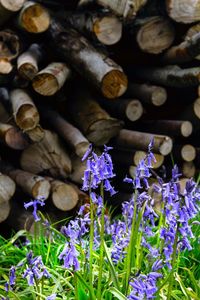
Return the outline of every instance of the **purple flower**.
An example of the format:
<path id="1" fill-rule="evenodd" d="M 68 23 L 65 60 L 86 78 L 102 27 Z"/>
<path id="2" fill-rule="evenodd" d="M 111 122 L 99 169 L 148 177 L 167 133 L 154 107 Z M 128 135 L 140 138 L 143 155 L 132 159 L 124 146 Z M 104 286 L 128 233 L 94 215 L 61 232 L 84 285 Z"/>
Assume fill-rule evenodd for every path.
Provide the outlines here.
<path id="1" fill-rule="evenodd" d="M 78 259 L 79 252 L 76 249 L 73 243 L 71 242 L 66 242 L 66 243 L 63 250 L 59 256 L 59 259 L 64 261 L 64 267 L 67 268 L 74 267 L 72 268 L 76 271 L 80 269 L 80 265 Z"/>
<path id="2" fill-rule="evenodd" d="M 55 300 L 56 298 L 56 294 L 53 294 L 49 296 L 45 299 L 48 300 Z"/>
<path id="3" fill-rule="evenodd" d="M 87 150 L 82 158 L 82 161 L 86 160 L 90 154 L 92 150 L 92 144 L 90 144 Z"/>
<path id="4" fill-rule="evenodd" d="M 9 280 L 10 281 L 6 282 L 5 287 L 6 292 L 9 292 L 9 290 L 12 290 L 15 284 L 16 276 L 16 269 L 13 265 L 10 269 L 9 274 Z"/>
<path id="5" fill-rule="evenodd" d="M 36 222 L 41 220 L 40 219 L 40 218 L 37 214 L 37 207 L 38 205 L 43 206 L 45 205 L 45 202 L 37 199 L 33 200 L 27 203 L 24 203 L 25 210 L 26 209 L 29 207 L 33 206 L 33 215 Z"/>

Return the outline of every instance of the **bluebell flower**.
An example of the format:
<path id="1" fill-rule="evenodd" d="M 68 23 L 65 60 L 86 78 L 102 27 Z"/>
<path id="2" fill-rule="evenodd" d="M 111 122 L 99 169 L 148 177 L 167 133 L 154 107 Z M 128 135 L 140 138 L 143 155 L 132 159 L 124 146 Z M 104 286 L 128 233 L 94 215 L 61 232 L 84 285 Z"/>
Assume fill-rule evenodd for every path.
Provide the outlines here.
<path id="1" fill-rule="evenodd" d="M 56 294 L 52 294 L 52 295 L 46 297 L 46 300 L 55 300 L 56 298 Z"/>
<path id="2" fill-rule="evenodd" d="M 66 243 L 63 250 L 59 256 L 59 259 L 64 261 L 64 267 L 67 268 L 71 268 L 71 267 L 76 271 L 80 269 L 80 265 L 78 259 L 79 252 L 76 249 L 73 243 L 71 242 L 66 242 Z"/>
<path id="3" fill-rule="evenodd" d="M 41 220 L 40 219 L 40 218 L 37 214 L 38 205 L 43 206 L 45 205 L 45 202 L 41 200 L 37 199 L 33 200 L 27 203 L 24 203 L 25 210 L 26 209 L 32 206 L 33 206 L 33 216 L 36 222 Z"/>

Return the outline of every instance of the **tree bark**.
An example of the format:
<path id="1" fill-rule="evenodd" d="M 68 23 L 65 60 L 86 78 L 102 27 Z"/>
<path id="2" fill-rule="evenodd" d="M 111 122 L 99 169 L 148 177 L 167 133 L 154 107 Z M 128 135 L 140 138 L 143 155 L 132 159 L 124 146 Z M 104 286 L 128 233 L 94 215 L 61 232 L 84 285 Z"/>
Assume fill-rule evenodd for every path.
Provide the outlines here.
<path id="1" fill-rule="evenodd" d="M 73 29 L 69 28 L 63 28 L 58 22 L 54 21 L 51 25 L 50 32 L 53 44 L 57 45 L 55 50 L 56 50 L 63 60 L 69 63 L 77 72 L 85 75 L 85 78 L 96 86 L 96 88 L 100 90 L 105 97 L 110 98 L 115 98 L 120 96 L 126 91 L 127 85 L 127 78 L 123 71 L 121 67 L 103 53 L 95 49 L 86 39 Z"/>

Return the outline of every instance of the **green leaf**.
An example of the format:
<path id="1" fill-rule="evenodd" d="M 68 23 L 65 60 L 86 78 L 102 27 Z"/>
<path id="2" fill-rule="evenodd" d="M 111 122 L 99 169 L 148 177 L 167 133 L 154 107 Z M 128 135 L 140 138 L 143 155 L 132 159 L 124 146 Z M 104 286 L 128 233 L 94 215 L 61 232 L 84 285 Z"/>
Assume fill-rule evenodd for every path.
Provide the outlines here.
<path id="1" fill-rule="evenodd" d="M 108 292 L 112 294 L 114 296 L 119 300 L 127 300 L 127 296 L 126 298 L 119 290 L 114 287 L 109 288 L 106 292 Z"/>
<path id="2" fill-rule="evenodd" d="M 88 300 L 88 299 L 92 300 L 96 300 L 93 294 L 92 288 L 90 287 L 81 275 L 77 272 L 74 273 L 76 274 L 74 274 L 82 284 L 90 293 L 90 298 L 86 298 Z M 85 300 L 85 299 L 84 297 L 83 300 Z M 83 298 L 81 298 L 79 298 L 81 299 Z"/>

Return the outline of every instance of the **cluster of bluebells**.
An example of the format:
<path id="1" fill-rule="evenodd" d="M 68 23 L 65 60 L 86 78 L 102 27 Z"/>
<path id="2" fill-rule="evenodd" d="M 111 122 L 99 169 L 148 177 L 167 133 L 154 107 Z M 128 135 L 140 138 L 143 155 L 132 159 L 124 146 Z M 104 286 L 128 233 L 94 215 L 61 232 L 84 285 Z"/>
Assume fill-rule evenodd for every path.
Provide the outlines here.
<path id="1" fill-rule="evenodd" d="M 38 197 L 38 199 L 31 200 L 30 202 L 26 203 L 24 203 L 24 205 L 25 209 L 26 209 L 32 206 L 33 208 L 33 215 L 35 222 L 37 222 L 41 220 L 41 219 L 38 215 L 37 213 L 38 209 L 38 205 L 43 206 L 45 205 L 44 198 L 42 197 Z"/>
<path id="2" fill-rule="evenodd" d="M 31 286 L 35 285 L 35 281 L 38 281 L 45 277 L 50 279 L 50 275 L 43 263 L 41 256 L 38 256 L 33 258 L 33 254 L 31 250 L 27 255 L 27 266 L 23 274 L 23 278 L 26 278 L 29 286 Z"/>

